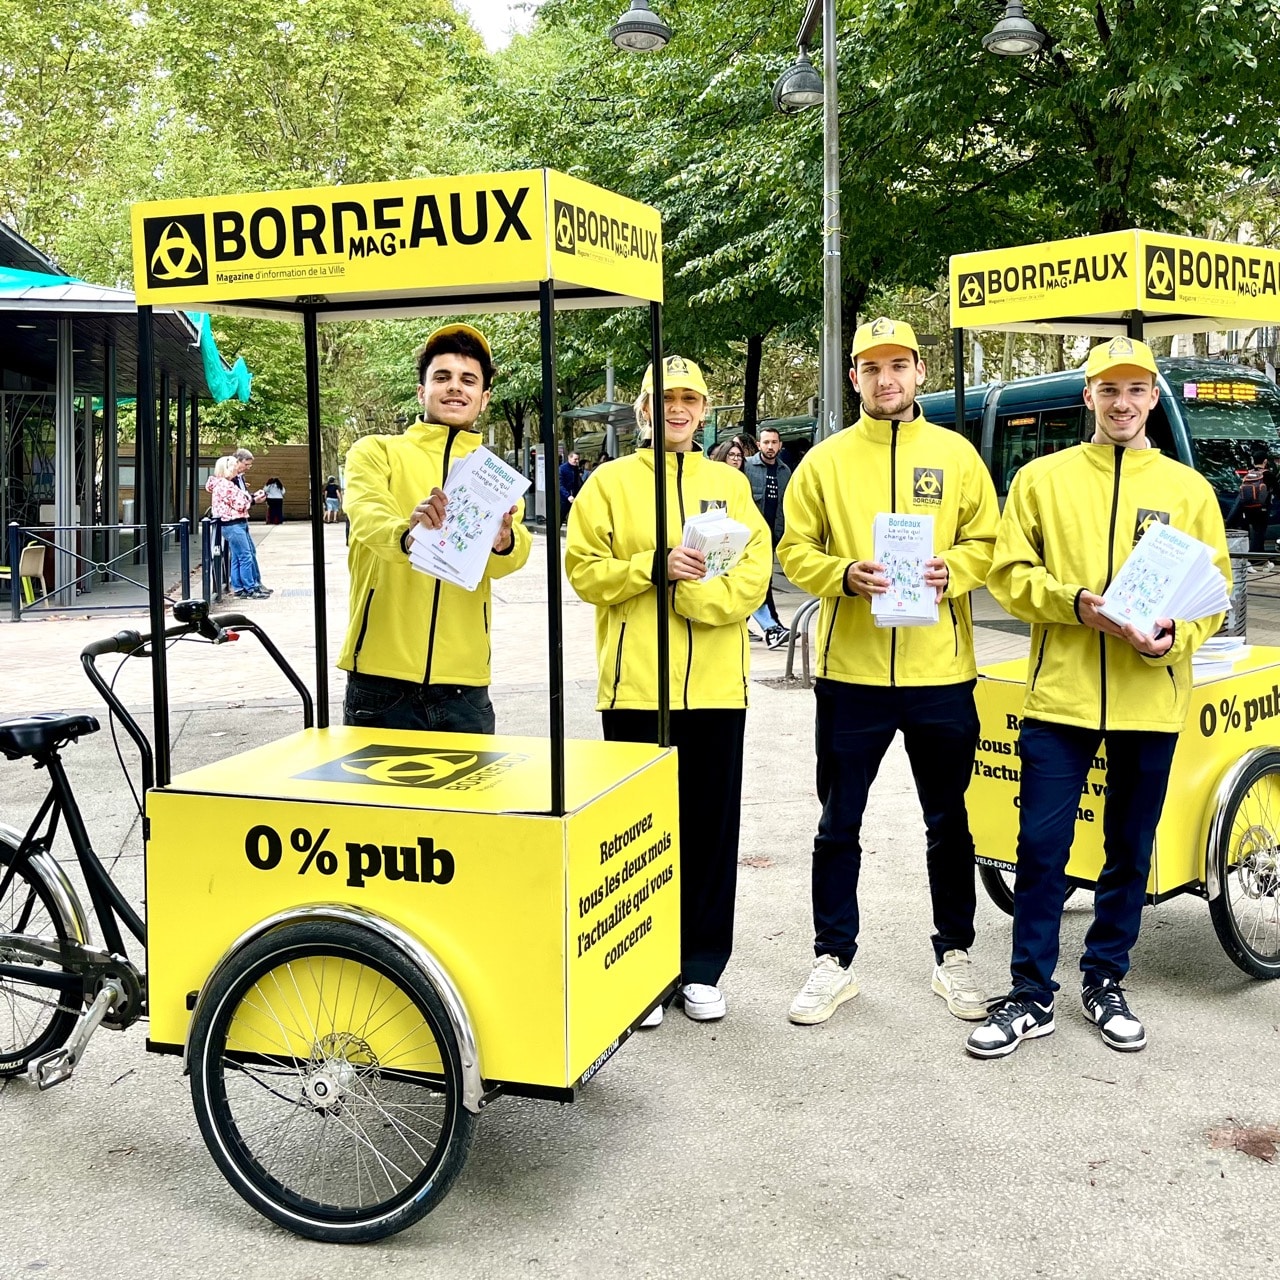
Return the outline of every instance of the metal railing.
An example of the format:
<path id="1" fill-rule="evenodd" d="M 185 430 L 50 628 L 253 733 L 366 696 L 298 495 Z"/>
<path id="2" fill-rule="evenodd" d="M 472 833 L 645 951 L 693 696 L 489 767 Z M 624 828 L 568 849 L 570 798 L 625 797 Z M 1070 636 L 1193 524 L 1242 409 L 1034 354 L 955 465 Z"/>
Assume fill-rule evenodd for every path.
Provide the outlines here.
<path id="1" fill-rule="evenodd" d="M 788 644 L 785 675 L 788 680 L 794 679 L 794 662 L 796 645 L 799 638 L 802 654 L 803 684 L 806 689 L 812 685 L 810 670 L 809 624 L 816 615 L 821 603 L 819 599 L 813 598 L 805 601 L 797 610 L 792 619 Z"/>
<path id="2" fill-rule="evenodd" d="M 147 595 L 147 580 L 131 576 L 136 545 L 140 545 L 144 526 L 139 524 L 120 525 L 24 526 L 12 521 L 7 528 L 11 621 L 19 622 L 25 613 L 55 612 L 70 607 L 91 608 L 96 612 L 138 609 L 137 601 L 116 603 L 76 602 L 76 595 L 91 593 L 94 580 L 128 582 Z M 20 574 L 22 551 L 34 544 L 40 546 L 42 555 L 51 550 L 54 556 L 54 588 L 44 592 L 44 573 L 39 574 L 42 592 L 31 604 L 24 604 L 23 578 Z M 190 522 L 185 519 L 162 526 L 163 536 L 175 538 L 179 548 L 183 598 L 190 596 Z M 110 544 L 122 532 L 133 532 L 135 545 L 101 559 L 92 554 L 96 534 L 105 535 L 103 541 Z M 88 535 L 89 554 L 76 549 L 75 535 Z M 58 569 L 65 566 L 70 560 L 73 576 L 62 582 L 58 581 Z M 59 544 L 58 534 L 72 535 L 71 545 Z"/>

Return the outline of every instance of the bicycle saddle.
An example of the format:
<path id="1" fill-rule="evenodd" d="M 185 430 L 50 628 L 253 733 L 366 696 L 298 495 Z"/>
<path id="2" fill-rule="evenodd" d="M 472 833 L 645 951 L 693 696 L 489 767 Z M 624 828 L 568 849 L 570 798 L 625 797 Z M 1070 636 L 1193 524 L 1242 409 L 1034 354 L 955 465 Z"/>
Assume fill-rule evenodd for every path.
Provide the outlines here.
<path id="1" fill-rule="evenodd" d="M 0 722 L 0 753 L 12 760 L 49 751 L 87 734 L 97 732 L 100 727 L 96 718 L 90 715 L 47 712 Z"/>

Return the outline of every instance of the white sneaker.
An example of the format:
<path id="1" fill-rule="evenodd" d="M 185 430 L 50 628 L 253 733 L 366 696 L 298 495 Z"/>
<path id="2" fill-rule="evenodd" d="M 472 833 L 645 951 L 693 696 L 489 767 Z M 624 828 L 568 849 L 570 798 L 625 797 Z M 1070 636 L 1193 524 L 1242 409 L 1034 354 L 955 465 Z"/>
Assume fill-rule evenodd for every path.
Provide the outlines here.
<path id="1" fill-rule="evenodd" d="M 700 1021 L 716 1020 L 724 1017 L 728 1008 L 725 999 L 718 987 L 708 984 L 692 983 L 682 986 L 681 990 L 684 1012 L 691 1020 Z"/>
<path id="2" fill-rule="evenodd" d="M 641 1028 L 647 1029 L 656 1028 L 662 1024 L 664 1016 L 664 1007 L 660 1002 L 639 1024 Z"/>
<path id="3" fill-rule="evenodd" d="M 817 1024 L 826 1021 L 843 1002 L 857 996 L 859 988 L 850 970 L 843 968 L 834 956 L 828 954 L 818 957 L 814 962 L 808 980 L 791 1004 L 788 1015 L 791 1022 L 803 1025 Z"/>
<path id="4" fill-rule="evenodd" d="M 945 952 L 942 961 L 933 971 L 932 990 L 946 1000 L 948 1009 L 956 1018 L 969 1021 L 985 1021 L 989 1013 L 986 995 L 974 976 L 972 964 L 967 951 L 956 949 Z"/>

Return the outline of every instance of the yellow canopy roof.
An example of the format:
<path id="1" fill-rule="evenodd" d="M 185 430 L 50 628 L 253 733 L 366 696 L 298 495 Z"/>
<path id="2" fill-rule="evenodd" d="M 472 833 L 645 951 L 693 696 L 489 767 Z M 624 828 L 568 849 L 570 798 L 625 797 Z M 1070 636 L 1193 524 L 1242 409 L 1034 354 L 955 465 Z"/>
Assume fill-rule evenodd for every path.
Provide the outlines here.
<path id="1" fill-rule="evenodd" d="M 1143 312 L 1147 337 L 1280 324 L 1280 251 L 1134 229 L 1073 239 L 956 255 L 949 260 L 952 327 L 1107 335 L 1127 333 L 1127 319 L 1132 312 Z"/>
<path id="2" fill-rule="evenodd" d="M 557 308 L 628 306 L 662 300 L 661 220 L 657 210 L 553 170 L 536 170 L 141 203 L 131 207 L 135 288 L 138 303 L 279 318 L 314 309 L 321 320 L 343 320 L 377 313 L 388 317 L 536 308 L 540 282 L 554 282 Z"/>

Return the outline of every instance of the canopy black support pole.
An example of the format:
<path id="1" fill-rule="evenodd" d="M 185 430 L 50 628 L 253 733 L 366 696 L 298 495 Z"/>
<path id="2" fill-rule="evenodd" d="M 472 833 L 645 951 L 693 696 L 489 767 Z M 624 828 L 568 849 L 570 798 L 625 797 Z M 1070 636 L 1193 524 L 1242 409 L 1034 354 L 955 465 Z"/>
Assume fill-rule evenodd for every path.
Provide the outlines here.
<path id="1" fill-rule="evenodd" d="M 310 492 L 314 617 L 316 652 L 316 680 L 315 725 L 322 729 L 329 727 L 329 706 L 324 525 L 322 519 L 324 489 L 321 480 L 321 414 L 317 316 L 314 308 L 308 308 L 303 315 L 308 436 L 308 464 Z"/>
<path id="2" fill-rule="evenodd" d="M 1128 320 L 1128 337 L 1145 342 L 1145 313 L 1140 310 L 1134 310 L 1129 313 Z"/>
<path id="3" fill-rule="evenodd" d="M 953 363 L 955 418 L 955 425 L 958 432 L 965 435 L 965 391 L 964 328 L 953 328 Z"/>
<path id="4" fill-rule="evenodd" d="M 138 305 L 137 415 L 138 491 L 144 496 L 144 532 L 146 548 L 150 631 L 153 637 L 151 656 L 153 695 L 153 741 L 156 787 L 168 786 L 171 774 L 167 672 L 167 652 L 163 636 L 166 623 L 161 528 L 163 517 L 157 451 L 156 396 L 154 361 L 154 322 L 152 306 Z"/>
<path id="5" fill-rule="evenodd" d="M 653 382 L 649 408 L 653 431 L 652 445 L 655 474 L 656 550 L 657 578 L 656 587 L 661 604 L 657 612 L 658 744 L 662 748 L 670 747 L 670 668 L 668 552 L 667 543 L 664 395 L 662 341 L 661 303 L 650 302 L 650 311 Z"/>
<path id="6" fill-rule="evenodd" d="M 541 431 L 546 509 L 546 555 L 547 559 L 549 708 L 551 747 L 551 812 L 555 817 L 565 813 L 565 739 L 564 716 L 560 517 L 557 432 L 558 398 L 554 317 L 554 283 L 544 280 L 539 286 L 539 304 L 542 380 Z"/>

